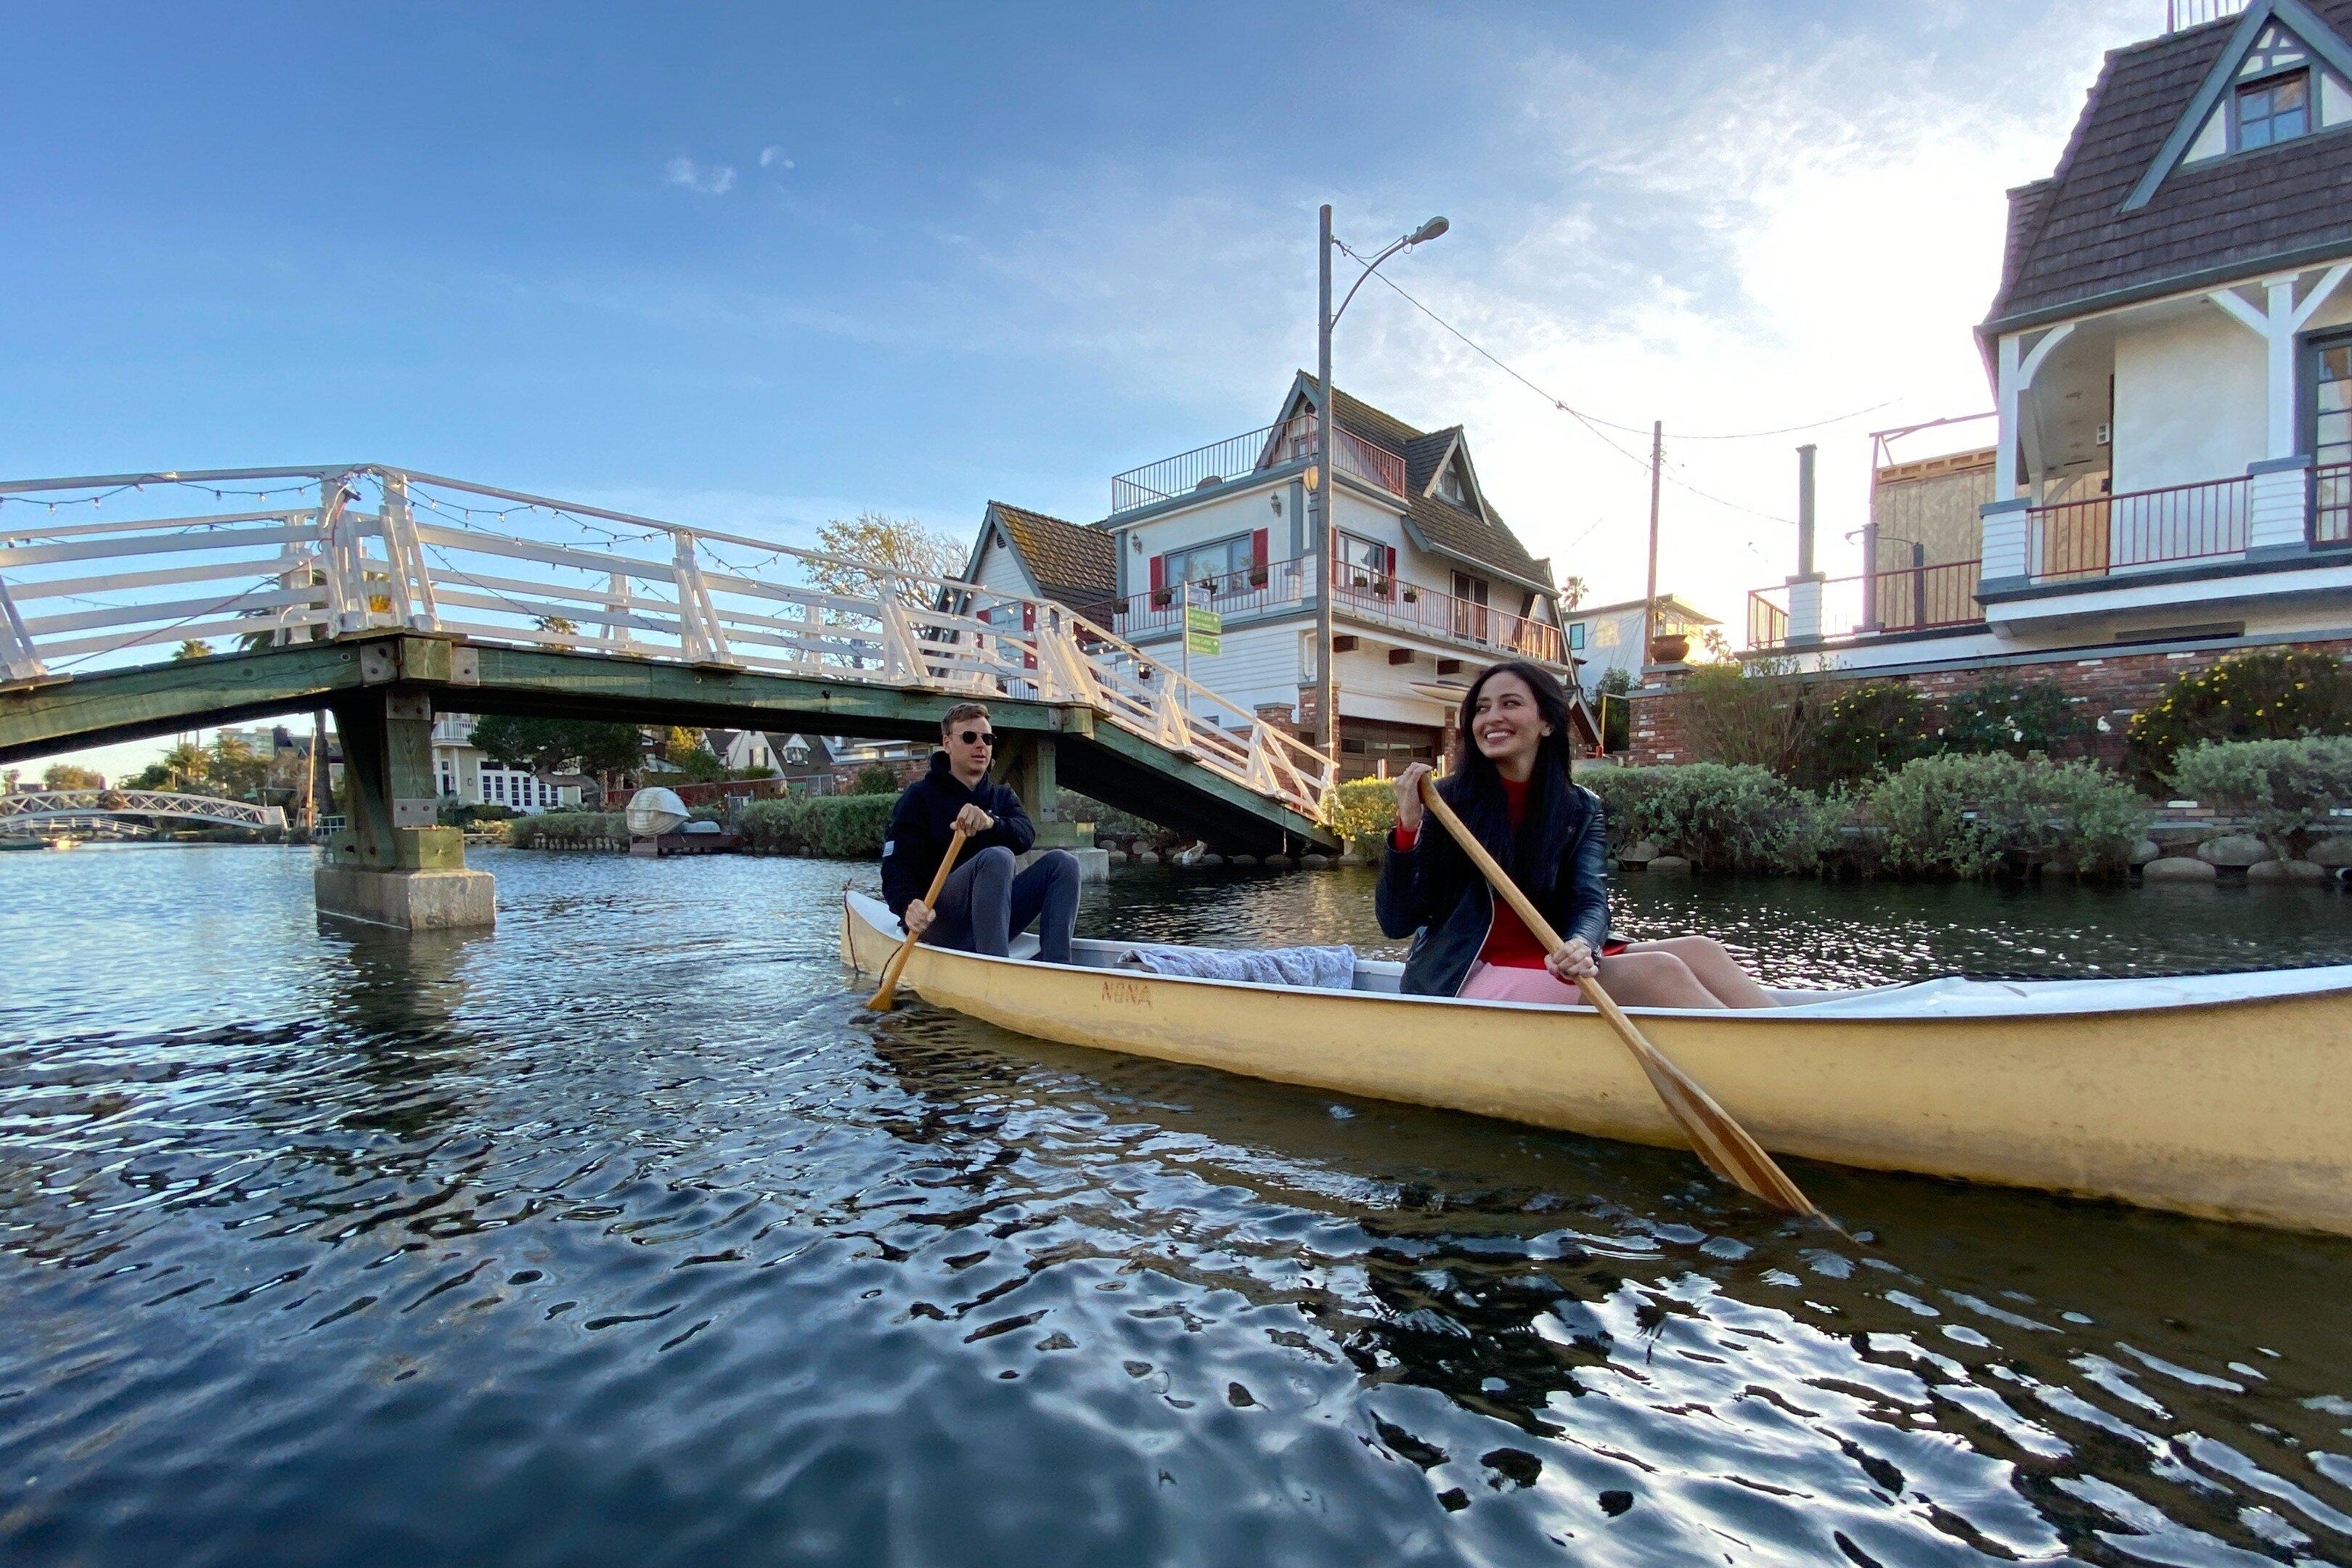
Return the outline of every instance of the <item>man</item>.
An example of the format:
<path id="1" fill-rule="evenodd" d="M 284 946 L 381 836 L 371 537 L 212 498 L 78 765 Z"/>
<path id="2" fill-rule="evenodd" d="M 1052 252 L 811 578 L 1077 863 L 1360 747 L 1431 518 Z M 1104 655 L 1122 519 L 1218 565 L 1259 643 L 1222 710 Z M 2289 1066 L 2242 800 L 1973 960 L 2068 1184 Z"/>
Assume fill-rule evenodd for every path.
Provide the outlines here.
<path id="1" fill-rule="evenodd" d="M 1081 877 L 1077 862 L 1066 850 L 1049 850 L 1016 874 L 1015 857 L 1032 847 L 1036 834 L 1014 791 L 987 779 L 996 741 L 985 706 L 967 702 L 950 709 L 942 722 L 942 749 L 933 754 L 929 773 L 902 792 L 889 823 L 881 861 L 885 900 L 907 930 L 933 945 L 1007 957 L 1012 938 L 1037 921 L 1042 962 L 1068 963 Z M 934 908 L 922 901 L 957 826 L 964 827 L 968 838 Z"/>

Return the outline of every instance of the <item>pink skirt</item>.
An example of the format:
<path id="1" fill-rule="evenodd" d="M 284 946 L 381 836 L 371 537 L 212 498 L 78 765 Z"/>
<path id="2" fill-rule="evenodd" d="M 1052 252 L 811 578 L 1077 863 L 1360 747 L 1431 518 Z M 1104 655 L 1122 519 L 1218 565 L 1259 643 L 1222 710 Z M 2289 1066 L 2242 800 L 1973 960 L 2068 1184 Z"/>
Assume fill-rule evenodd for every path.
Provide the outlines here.
<path id="1" fill-rule="evenodd" d="M 1493 965 L 1475 961 L 1456 995 L 1463 999 L 1568 1005 L 1584 1004 L 1579 985 L 1559 981 L 1546 969 Z"/>

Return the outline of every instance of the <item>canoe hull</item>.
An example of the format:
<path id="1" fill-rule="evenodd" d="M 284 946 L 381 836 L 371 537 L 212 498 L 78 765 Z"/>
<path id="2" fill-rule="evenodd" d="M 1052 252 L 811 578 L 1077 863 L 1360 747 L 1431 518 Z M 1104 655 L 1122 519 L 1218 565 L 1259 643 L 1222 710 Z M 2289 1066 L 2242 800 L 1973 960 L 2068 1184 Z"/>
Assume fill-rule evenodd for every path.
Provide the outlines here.
<path id="1" fill-rule="evenodd" d="M 1655 1011 L 1639 1015 L 1644 1032 L 1770 1150 L 1791 1157 L 2103 1198 L 2202 1216 L 2352 1235 L 2352 993 L 2340 992 L 2083 1014 L 1904 1019 Z M 901 983 L 931 1003 L 1031 1036 L 1359 1096 L 1456 1110 L 1562 1131 L 1664 1147 L 1687 1146 L 1623 1046 L 1592 1012 L 1360 993 L 1323 993 L 994 959 L 917 947 Z M 844 955 L 870 973 L 885 963 L 896 941 L 852 905 L 845 910 Z"/>

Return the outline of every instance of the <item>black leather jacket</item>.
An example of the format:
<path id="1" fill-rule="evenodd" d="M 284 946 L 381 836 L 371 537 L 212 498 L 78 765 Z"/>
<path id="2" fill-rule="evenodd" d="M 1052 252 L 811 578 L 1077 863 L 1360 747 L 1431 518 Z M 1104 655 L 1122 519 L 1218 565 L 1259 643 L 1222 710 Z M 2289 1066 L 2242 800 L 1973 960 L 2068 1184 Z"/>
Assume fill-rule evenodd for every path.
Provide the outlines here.
<path id="1" fill-rule="evenodd" d="M 1391 938 L 1414 937 L 1400 986 L 1408 994 L 1456 995 L 1491 929 L 1496 901 L 1482 875 L 1433 816 L 1427 816 L 1412 850 L 1399 851 L 1392 836 L 1383 858 L 1376 893 L 1376 913 L 1381 931 Z M 1590 790 L 1571 785 L 1569 799 L 1581 817 L 1571 832 L 1551 892 L 1530 897 L 1564 941 L 1582 937 L 1598 954 L 1607 936 L 1607 854 L 1601 801 Z"/>

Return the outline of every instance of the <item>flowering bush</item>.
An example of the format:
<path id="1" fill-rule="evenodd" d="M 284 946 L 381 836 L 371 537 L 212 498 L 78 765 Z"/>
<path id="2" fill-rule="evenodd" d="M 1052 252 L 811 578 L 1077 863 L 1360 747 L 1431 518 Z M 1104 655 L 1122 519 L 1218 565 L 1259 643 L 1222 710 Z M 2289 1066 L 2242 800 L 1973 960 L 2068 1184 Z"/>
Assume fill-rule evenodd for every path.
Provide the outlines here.
<path id="1" fill-rule="evenodd" d="M 1846 689 L 1829 702 L 1814 725 L 1813 733 L 1794 763 L 1798 781 L 1817 787 L 1867 780 L 1935 749 L 1926 700 L 1916 688 L 1899 680 L 1870 681 Z"/>
<path id="2" fill-rule="evenodd" d="M 1985 679 L 1976 690 L 1956 694 L 1946 700 L 1947 721 L 1939 735 L 1938 750 L 1969 753 L 2004 752 L 2016 756 L 2053 752 L 2081 738 L 2086 727 L 2076 707 L 2055 680 L 2045 679 L 2016 684 L 1996 674 Z"/>
<path id="3" fill-rule="evenodd" d="M 2175 757 L 2184 749 L 2205 742 L 2294 738 L 2307 735 L 2352 733 L 2352 678 L 2334 655 L 2315 650 L 2264 649 L 2234 655 L 2203 670 L 2184 674 L 2154 703 L 2132 718 L 2128 730 L 2130 768 L 2151 785 L 2170 775 Z"/>

